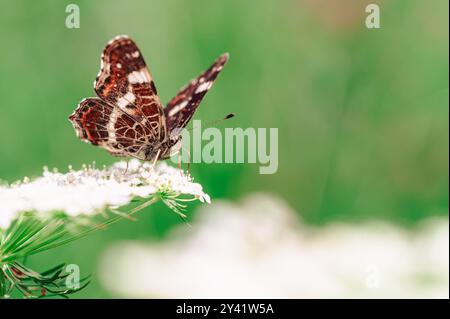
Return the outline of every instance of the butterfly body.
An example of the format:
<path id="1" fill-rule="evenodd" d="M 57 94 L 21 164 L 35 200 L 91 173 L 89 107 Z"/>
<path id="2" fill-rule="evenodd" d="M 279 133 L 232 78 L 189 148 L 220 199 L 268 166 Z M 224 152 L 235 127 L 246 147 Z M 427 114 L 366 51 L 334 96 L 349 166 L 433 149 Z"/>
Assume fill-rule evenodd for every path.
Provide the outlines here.
<path id="1" fill-rule="evenodd" d="M 105 149 L 113 156 L 126 157 L 134 157 L 145 161 L 164 160 L 176 153 L 181 146 L 181 131 L 189 122 L 203 98 L 224 66 L 228 59 L 228 54 L 222 55 L 204 72 L 187 85 L 163 108 L 157 93 L 156 87 L 140 51 L 132 39 L 127 36 L 118 36 L 107 44 L 102 54 L 100 71 L 94 83 L 94 88 L 98 97 L 87 98 L 81 101 L 76 109 L 69 117 L 79 138 L 87 142 Z"/>

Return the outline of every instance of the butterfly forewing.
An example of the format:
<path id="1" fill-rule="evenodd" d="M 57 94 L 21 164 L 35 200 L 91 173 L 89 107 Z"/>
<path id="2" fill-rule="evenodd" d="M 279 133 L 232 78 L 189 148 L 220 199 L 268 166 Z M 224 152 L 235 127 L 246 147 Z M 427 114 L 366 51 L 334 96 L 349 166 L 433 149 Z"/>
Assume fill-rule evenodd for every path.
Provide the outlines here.
<path id="1" fill-rule="evenodd" d="M 127 36 L 118 36 L 108 43 L 103 52 L 101 59 L 101 68 L 94 85 L 98 96 L 110 104 L 117 107 L 134 118 L 137 122 L 142 122 L 155 141 L 165 139 L 166 130 L 163 109 L 160 102 L 154 82 L 147 68 L 146 64 L 142 55 L 136 44 Z"/>
<path id="2" fill-rule="evenodd" d="M 166 117 L 166 121 L 167 129 L 170 135 L 176 134 L 187 125 L 205 95 L 211 87 L 229 57 L 230 56 L 226 53 L 218 58 L 208 69 L 196 78 L 192 80 L 189 84 L 182 88 L 175 97 L 171 99 L 164 110 Z"/>

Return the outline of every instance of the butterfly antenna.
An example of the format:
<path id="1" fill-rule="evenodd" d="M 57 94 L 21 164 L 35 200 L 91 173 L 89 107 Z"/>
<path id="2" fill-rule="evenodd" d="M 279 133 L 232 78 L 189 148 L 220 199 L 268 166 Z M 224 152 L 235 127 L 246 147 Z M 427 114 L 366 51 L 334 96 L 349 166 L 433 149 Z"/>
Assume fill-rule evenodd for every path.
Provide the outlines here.
<path id="1" fill-rule="evenodd" d="M 209 127 L 214 126 L 226 120 L 233 118 L 235 115 L 235 113 L 230 113 L 224 117 L 220 119 L 207 122 L 206 121 L 206 126 Z M 191 128 L 187 130 L 192 132 L 193 128 Z"/>

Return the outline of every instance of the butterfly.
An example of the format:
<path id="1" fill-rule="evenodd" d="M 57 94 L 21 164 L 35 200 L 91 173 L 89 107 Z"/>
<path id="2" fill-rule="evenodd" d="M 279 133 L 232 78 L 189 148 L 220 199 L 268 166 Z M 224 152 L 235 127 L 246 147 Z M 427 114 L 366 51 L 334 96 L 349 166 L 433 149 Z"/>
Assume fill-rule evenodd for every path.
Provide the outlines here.
<path id="1" fill-rule="evenodd" d="M 155 84 L 142 55 L 136 44 L 130 37 L 124 35 L 116 37 L 108 42 L 102 53 L 100 70 L 93 85 L 97 96 L 83 99 L 69 118 L 79 138 L 84 141 L 106 149 L 111 155 L 121 157 L 132 157 L 146 161 L 154 161 L 167 159 L 180 150 L 181 144 L 181 130 L 186 127 L 199 105 L 227 61 L 229 57 L 228 52 L 222 55 L 204 72 L 185 86 L 163 107 L 158 95 Z"/>

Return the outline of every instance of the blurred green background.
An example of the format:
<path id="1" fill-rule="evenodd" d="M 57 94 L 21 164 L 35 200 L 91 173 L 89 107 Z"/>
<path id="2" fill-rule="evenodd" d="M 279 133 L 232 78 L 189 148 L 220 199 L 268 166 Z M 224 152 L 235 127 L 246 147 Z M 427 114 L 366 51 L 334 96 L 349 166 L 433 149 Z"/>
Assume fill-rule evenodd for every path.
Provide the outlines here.
<path id="1" fill-rule="evenodd" d="M 196 1 L 136 1 L 23 1 L 1 0 L 0 33 L 2 41 L 0 53 L 0 179 L 11 182 L 26 176 L 39 176 L 44 165 L 64 169 L 70 164 L 78 168 L 83 163 L 109 164 L 115 160 L 105 151 L 80 142 L 67 118 L 82 98 L 94 95 L 92 83 L 98 71 L 101 51 L 108 40 L 119 34 L 128 34 L 137 42 L 155 79 L 162 101 L 166 102 L 189 80 L 201 72 L 222 52 L 230 51 L 230 61 L 197 112 L 195 119 L 213 120 L 235 111 L 238 116 L 221 126 L 279 128 L 279 169 L 275 175 L 259 175 L 256 164 L 192 164 L 192 174 L 212 197 L 236 200 L 248 193 L 262 191 L 276 193 L 288 201 L 308 224 L 322 224 L 333 221 L 359 222 L 371 219 L 381 219 L 411 227 L 425 217 L 448 214 L 448 108 L 449 88 L 448 0 L 396 0 L 375 2 L 381 6 L 381 29 L 368 30 L 365 26 L 365 7 L 370 1 L 345 0 L 265 1 L 258 0 Z M 162 239 L 170 228 L 180 223 L 178 217 L 162 205 L 157 205 L 140 214 L 138 223 L 126 221 L 68 246 L 30 258 L 30 265 L 39 270 L 54 265 L 55 260 L 79 264 L 83 274 L 95 273 L 98 255 L 109 243 L 122 239 Z M 71 2 L 80 6 L 81 29 L 65 28 L 66 7 Z M 94 280 L 90 287 L 76 297 L 112 297 Z M 190 205 L 189 213 L 194 215 L 195 205 Z"/>

